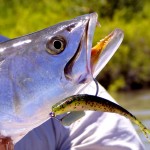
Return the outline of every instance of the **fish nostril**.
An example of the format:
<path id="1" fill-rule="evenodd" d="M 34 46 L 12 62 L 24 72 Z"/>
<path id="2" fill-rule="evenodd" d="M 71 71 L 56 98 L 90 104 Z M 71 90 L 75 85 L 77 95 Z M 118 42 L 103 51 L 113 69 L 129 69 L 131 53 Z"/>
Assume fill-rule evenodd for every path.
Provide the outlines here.
<path id="1" fill-rule="evenodd" d="M 70 32 L 75 28 L 75 24 L 73 24 L 69 26 L 66 28 L 67 31 Z"/>

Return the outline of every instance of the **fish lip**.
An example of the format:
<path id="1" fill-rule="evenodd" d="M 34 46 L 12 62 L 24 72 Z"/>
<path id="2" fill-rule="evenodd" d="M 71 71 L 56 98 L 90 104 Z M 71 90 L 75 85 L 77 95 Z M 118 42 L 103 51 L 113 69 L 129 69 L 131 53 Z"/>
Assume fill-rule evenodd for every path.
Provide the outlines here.
<path id="1" fill-rule="evenodd" d="M 91 13 L 89 17 L 89 21 L 87 29 L 87 34 L 86 32 L 87 38 L 87 56 L 86 54 L 87 58 L 87 68 L 88 72 L 92 75 L 91 60 L 91 55 L 92 43 L 94 35 L 94 31 L 97 25 L 99 25 L 98 18 L 98 14 L 94 12 L 95 13 Z"/>

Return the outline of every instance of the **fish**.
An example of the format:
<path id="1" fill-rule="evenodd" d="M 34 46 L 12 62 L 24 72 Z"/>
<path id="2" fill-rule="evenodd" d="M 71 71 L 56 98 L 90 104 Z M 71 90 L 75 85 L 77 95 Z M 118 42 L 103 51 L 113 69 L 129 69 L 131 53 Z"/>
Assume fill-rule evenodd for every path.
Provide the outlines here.
<path id="1" fill-rule="evenodd" d="M 53 111 L 50 108 L 55 104 L 65 98 L 78 93 L 93 80 L 93 79 L 103 68 L 118 48 L 123 39 L 123 30 L 117 29 L 111 33 L 110 40 L 105 40 L 107 44 L 102 44 L 104 48 L 99 57 L 92 59 L 93 55 L 91 52 L 92 50 L 92 42 L 94 34 L 94 31 L 97 25 L 98 19 L 97 13 L 92 13 L 90 14 L 86 14 L 67 21 L 61 22 L 53 26 L 13 39 L 8 40 L 0 43 L 0 116 L 0 138 L 2 139 L 6 137 L 10 138 L 13 144 L 17 143 L 20 140 L 30 131 L 34 128 L 40 125 L 49 119 L 49 112 Z"/>
<path id="2" fill-rule="evenodd" d="M 150 142 L 150 130 L 140 121 L 132 114 L 124 108 L 121 106 L 115 103 L 110 101 L 110 100 L 100 97 L 86 94 L 77 94 L 79 95 L 74 95 L 66 98 L 52 106 L 52 112 L 50 113 L 51 117 L 54 117 L 55 119 L 55 116 L 67 113 L 68 112 L 78 112 L 87 110 L 94 111 L 98 111 L 114 113 L 119 114 L 129 119 L 137 125 L 143 133 L 149 142 Z"/>

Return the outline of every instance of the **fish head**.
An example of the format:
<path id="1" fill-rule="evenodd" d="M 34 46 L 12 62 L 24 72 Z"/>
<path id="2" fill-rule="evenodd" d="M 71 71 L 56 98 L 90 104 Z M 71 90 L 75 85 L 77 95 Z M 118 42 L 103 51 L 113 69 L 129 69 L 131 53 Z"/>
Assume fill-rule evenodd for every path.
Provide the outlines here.
<path id="1" fill-rule="evenodd" d="M 97 15 L 98 14 L 94 13 L 93 14 L 85 15 L 81 16 L 69 21 L 64 22 L 52 27 L 52 29 L 50 28 L 47 35 L 44 35 L 46 43 L 42 42 L 46 45 L 40 45 L 43 46 L 41 47 L 46 46 L 47 53 L 50 61 L 49 60 L 50 66 L 50 72 L 56 72 L 52 74 L 55 74 L 60 81 L 63 87 L 66 88 L 70 89 L 71 86 L 75 86 L 74 88 L 78 85 L 86 83 L 92 80 L 92 76 L 90 60 L 91 54 L 92 40 L 95 28 L 97 21 Z M 49 32 L 51 29 L 52 31 L 53 32 Z"/>
<path id="2" fill-rule="evenodd" d="M 4 87 L 0 89 L 0 134 L 6 137 L 11 137 L 15 143 L 28 132 L 48 119 L 53 105 L 66 97 L 73 95 L 77 90 L 85 85 L 92 80 L 92 76 L 90 58 L 91 54 L 92 40 L 97 20 L 97 13 L 84 15 L 68 21 L 63 22 L 40 31 L 0 43 L 0 87 Z"/>
<path id="3" fill-rule="evenodd" d="M 36 43 L 32 47 L 30 56 L 36 61 L 34 61 L 37 67 L 38 65 L 39 70 L 36 69 L 32 74 L 32 78 L 36 80 L 35 85 L 32 85 L 32 89 L 36 85 L 35 95 L 38 91 L 40 92 L 38 101 L 44 105 L 49 106 L 50 110 L 51 106 L 63 98 L 71 95 L 75 93 L 84 87 L 88 83 L 93 79 L 92 71 L 91 66 L 91 53 L 92 41 L 94 33 L 95 28 L 97 23 L 97 16 L 96 12 L 91 14 L 84 15 L 68 21 L 63 22 L 43 30 L 36 33 L 31 34 L 31 39 L 28 35 L 28 38 L 32 40 L 33 43 Z M 42 102 L 41 99 L 45 99 Z M 34 48 L 34 53 L 33 51 Z"/>
<path id="4" fill-rule="evenodd" d="M 23 107 L 27 105 L 35 102 L 35 99 L 40 102 L 44 104 L 45 100 L 49 103 L 54 102 L 60 99 L 60 97 L 64 97 L 73 94 L 76 89 L 82 85 L 92 80 L 92 76 L 90 60 L 92 41 L 93 36 L 95 27 L 97 22 L 97 13 L 92 14 L 84 15 L 68 21 L 66 21 L 37 32 L 4 42 L 0 44 L 0 58 L 2 63 L 0 68 L 9 68 L 8 72 L 11 77 L 10 82 L 14 84 L 14 89 L 9 89 L 7 90 L 15 90 L 17 97 L 17 104 L 20 105 L 20 103 Z M 22 109 L 20 106 L 16 108 Z"/>
<path id="5" fill-rule="evenodd" d="M 12 137 L 13 141 L 16 142 L 24 136 L 28 132 L 48 119 L 53 105 L 63 99 L 77 93 L 86 86 L 89 82 L 93 80 L 93 74 L 95 77 L 98 73 L 105 65 L 119 46 L 122 40 L 123 35 L 120 30 L 113 32 L 108 40 L 104 38 L 105 44 L 100 44 L 100 48 L 95 48 L 95 50 L 92 49 L 92 41 L 95 28 L 97 24 L 97 16 L 96 12 L 91 14 L 87 14 L 68 21 L 63 22 L 40 31 L 4 42 L 0 43 L 0 87 L 4 87 L 0 89 L 1 96 L 0 94 L 0 134 L 8 137 Z M 95 57 L 94 51 L 100 52 L 99 49 L 103 50 L 99 57 Z"/>

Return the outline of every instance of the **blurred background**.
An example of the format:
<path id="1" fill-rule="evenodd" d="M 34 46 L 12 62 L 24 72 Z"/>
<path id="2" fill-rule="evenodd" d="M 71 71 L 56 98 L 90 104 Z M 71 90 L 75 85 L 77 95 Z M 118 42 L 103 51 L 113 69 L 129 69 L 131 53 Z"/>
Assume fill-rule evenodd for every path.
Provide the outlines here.
<path id="1" fill-rule="evenodd" d="M 140 119 L 142 120 L 142 122 L 150 128 L 150 59 L 150 12 L 149 14 L 150 6 L 150 0 L 92 0 L 93 1 L 85 0 L 75 0 L 71 1 L 65 0 L 38 0 L 34 1 L 26 0 L 25 1 L 19 0 L 0 0 L 0 34 L 5 36 L 9 38 L 13 38 L 34 32 L 52 25 L 65 20 L 68 20 L 77 16 L 93 12 L 97 12 L 99 16 L 99 21 L 101 25 L 101 28 L 97 28 L 95 32 L 93 44 L 94 45 L 102 38 L 116 28 L 119 28 L 123 30 L 125 35 L 123 42 L 118 50 L 104 69 L 100 73 L 97 78 L 100 83 L 106 88 L 121 105 L 129 110 Z M 147 148 L 147 150 L 150 146 L 143 135 L 139 132 L 137 127 L 135 126 Z"/>

